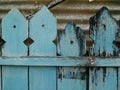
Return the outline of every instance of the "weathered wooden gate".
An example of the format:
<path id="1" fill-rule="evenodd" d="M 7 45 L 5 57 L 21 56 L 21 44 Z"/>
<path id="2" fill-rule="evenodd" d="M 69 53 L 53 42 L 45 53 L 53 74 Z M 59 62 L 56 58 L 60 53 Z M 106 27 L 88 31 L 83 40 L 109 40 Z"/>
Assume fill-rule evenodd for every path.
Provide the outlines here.
<path id="1" fill-rule="evenodd" d="M 94 17 L 90 17 L 90 37 L 93 41 L 93 45 L 91 46 L 89 51 L 86 52 L 86 36 L 82 30 L 73 23 L 75 22 L 70 22 L 66 25 L 65 30 L 57 36 L 57 32 L 56 28 L 57 24 L 56 18 L 53 15 L 47 8 L 45 5 L 39 11 L 32 16 L 26 18 L 20 13 L 18 9 L 14 8 L 3 18 L 1 24 L 2 28 L 2 32 L 0 40 L 1 51 L 0 64 L 0 90 L 120 90 L 120 60 L 119 56 L 120 52 L 119 47 L 120 46 L 118 41 L 120 34 L 120 28 L 119 24 L 111 15 L 109 11 L 106 7 L 101 8 Z"/>

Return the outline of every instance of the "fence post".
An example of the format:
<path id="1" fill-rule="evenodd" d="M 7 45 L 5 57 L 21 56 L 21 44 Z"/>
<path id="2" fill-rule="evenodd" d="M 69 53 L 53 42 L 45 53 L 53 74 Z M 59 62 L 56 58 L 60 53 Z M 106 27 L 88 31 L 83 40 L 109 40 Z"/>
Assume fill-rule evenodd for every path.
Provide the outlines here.
<path id="1" fill-rule="evenodd" d="M 57 51 L 58 51 L 57 53 L 62 56 L 74 56 L 78 57 L 79 56 L 83 56 L 85 54 L 86 48 L 86 37 L 82 30 L 78 27 L 76 27 L 76 26 L 73 22 L 69 22 L 66 26 L 64 31 L 62 31 L 62 32 L 58 37 L 58 46 Z M 58 74 L 58 90 L 86 90 L 86 68 L 76 67 L 59 67 Z"/>
<path id="2" fill-rule="evenodd" d="M 57 25 L 56 19 L 53 15 L 48 9 L 46 6 L 42 6 L 42 7 L 38 12 L 34 14 L 30 21 L 30 38 L 34 40 L 34 42 L 30 47 L 30 56 L 56 56 L 56 47 L 54 43 L 53 42 L 53 41 L 56 37 L 57 30 L 56 29 L 56 23 Z M 56 90 L 57 86 L 56 85 L 56 67 L 52 66 L 54 67 L 30 67 L 29 71 L 30 75 L 29 74 L 30 82 L 30 90 Z"/>
<path id="3" fill-rule="evenodd" d="M 28 31 L 27 22 L 24 16 L 20 13 L 18 9 L 14 8 L 12 8 L 11 11 L 9 11 L 7 15 L 2 19 L 2 37 L 5 42 L 5 43 L 2 47 L 2 56 L 6 56 L 10 57 L 15 56 L 15 57 L 20 56 L 27 56 L 27 47 L 25 46 L 23 41 L 28 37 Z M 2 90 L 28 90 L 28 72 L 27 67 L 11 66 L 2 66 L 2 85 L 1 83 L 2 87 Z"/>

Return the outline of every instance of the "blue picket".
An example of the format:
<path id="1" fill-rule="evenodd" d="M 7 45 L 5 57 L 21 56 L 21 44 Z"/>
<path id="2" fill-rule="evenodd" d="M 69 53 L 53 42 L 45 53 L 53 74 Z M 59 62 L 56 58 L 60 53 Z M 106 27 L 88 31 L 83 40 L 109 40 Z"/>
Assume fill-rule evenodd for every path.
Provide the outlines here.
<path id="1" fill-rule="evenodd" d="M 118 83 L 118 89 L 116 90 L 120 90 L 120 68 L 118 68 L 118 73 L 117 71 L 118 75 L 118 79 L 117 77 Z"/>
<path id="2" fill-rule="evenodd" d="M 28 27 L 27 22 L 24 16 L 15 8 L 13 8 L 13 10 L 12 8 L 10 12 L 9 10 L 9 12 L 2 20 L 2 37 L 4 41 L 5 39 L 5 43 L 3 48 L 2 49 L 2 56 L 27 56 L 27 48 L 24 43 L 24 41 L 28 36 Z"/>
<path id="3" fill-rule="evenodd" d="M 56 53 L 56 47 L 54 43 L 53 42 L 53 41 L 56 37 L 57 30 L 56 29 L 56 19 L 53 15 L 47 8 L 48 7 L 44 6 L 36 13 L 35 14 L 31 19 L 30 22 L 30 36 L 34 41 L 34 42 L 30 47 L 30 56 L 49 56 L 54 55 L 55 57 Z"/>
<path id="4" fill-rule="evenodd" d="M 56 29 L 56 19 L 53 15 L 48 9 L 46 6 L 42 6 L 42 8 L 31 18 L 30 23 L 30 36 L 34 41 L 34 42 L 30 47 L 30 56 L 55 56 L 56 54 L 56 47 L 54 43 L 53 42 L 53 41 L 56 37 L 57 30 Z M 30 82 L 30 90 L 56 90 L 56 67 L 52 66 L 54 67 L 30 67 L 29 70 L 30 76 L 29 74 Z"/>
<path id="5" fill-rule="evenodd" d="M 0 30 L 0 48 L 1 50 L 0 55 L 8 57 L 0 57 L 0 72 L 0 90 L 120 90 L 120 77 L 119 58 L 94 58 L 93 56 L 102 56 L 106 57 L 113 56 L 118 56 L 120 53 L 120 46 L 118 40 L 120 36 L 120 21 L 115 20 L 112 16 L 109 11 L 106 7 L 101 8 L 96 14 L 96 15 L 90 18 L 90 38 L 92 39 L 93 43 L 90 53 L 92 57 L 80 58 L 86 54 L 86 36 L 79 26 L 78 28 L 73 22 L 69 22 L 66 26 L 64 31 L 58 35 L 57 40 L 58 40 L 57 45 L 57 49 L 54 41 L 56 38 L 57 30 L 56 28 L 57 24 L 56 19 L 47 7 L 43 5 L 40 10 L 29 18 L 29 21 L 25 19 L 25 18 L 20 12 L 17 8 L 12 8 L 4 18 L 3 16 L 2 22 L 0 19 Z M 56 53 L 63 57 L 55 57 Z M 89 65 L 92 66 L 86 69 Z M 22 57 L 29 55 L 29 57 Z"/>
<path id="6" fill-rule="evenodd" d="M 10 10 L 7 15 L 2 19 L 2 37 L 5 42 L 4 46 L 2 46 L 2 56 L 10 56 L 8 57 L 16 56 L 14 57 L 21 56 L 27 56 L 27 47 L 25 46 L 23 41 L 27 38 L 28 34 L 28 29 L 27 22 L 25 18 L 19 11 L 17 8 L 13 8 L 12 10 L 11 8 L 11 12 Z M 2 90 L 28 90 L 28 74 L 27 70 L 28 71 L 27 67 L 22 67 L 16 66 L 18 67 L 10 66 L 2 66 Z"/>
<path id="7" fill-rule="evenodd" d="M 106 7 L 101 8 L 99 11 L 98 11 L 96 15 L 90 18 L 90 37 L 93 41 L 93 55 L 98 56 L 98 55 L 101 56 L 109 56 L 118 55 L 118 50 L 117 46 L 113 43 L 116 39 L 117 38 L 116 34 L 119 32 L 118 29 L 119 27 L 116 21 L 112 16 L 109 11 Z"/>
<path id="8" fill-rule="evenodd" d="M 109 11 L 106 7 L 102 7 L 96 14 L 95 16 L 90 18 L 90 37 L 93 41 L 93 45 L 92 50 L 94 50 L 90 52 L 92 52 L 92 55 L 97 56 L 102 56 L 107 57 L 111 56 L 118 55 L 118 50 L 119 50 L 116 44 L 115 46 L 115 43 L 113 43 L 116 39 L 119 36 L 117 35 L 119 31 L 118 32 L 118 28 L 119 28 L 117 23 L 115 19 L 113 19 L 113 18 Z M 105 67 L 104 68 L 100 67 L 101 68 L 95 67 L 97 68 L 93 67 L 95 68 L 89 68 L 89 90 L 117 90 L 117 83 L 118 85 L 117 78 L 118 78 L 117 73 L 117 68 Z"/>
<path id="9" fill-rule="evenodd" d="M 65 29 L 66 30 L 62 32 L 58 37 L 58 47 L 57 48 L 58 52 L 57 53 L 62 56 L 81 56 L 85 55 L 86 51 L 86 37 L 82 30 L 78 27 L 76 27 L 76 26 L 73 22 L 69 22 L 66 26 Z"/>
<path id="10" fill-rule="evenodd" d="M 28 90 L 28 76 L 27 67 L 23 67 L 13 66 L 2 66 L 2 90 Z"/>
<path id="11" fill-rule="evenodd" d="M 69 22 L 66 26 L 64 31 L 58 36 L 58 44 L 57 51 L 58 51 L 57 53 L 62 56 L 76 56 L 76 57 L 84 55 L 86 50 L 86 39 L 85 35 L 82 30 L 78 27 L 76 27 L 76 26 L 73 22 Z M 85 68 L 73 67 L 59 67 L 58 74 L 58 90 L 86 90 L 86 70 Z"/>
<path id="12" fill-rule="evenodd" d="M 29 86 L 30 90 L 56 90 L 57 86 L 56 85 L 56 68 L 54 67 L 46 67 L 42 66 L 44 67 L 30 67 L 29 72 L 30 70 L 29 75 L 30 79 L 29 82 Z"/>
<path id="13" fill-rule="evenodd" d="M 99 67 L 101 68 L 97 68 L 93 67 L 95 68 L 90 68 L 89 77 L 89 90 L 120 90 L 118 89 L 117 88 L 117 83 L 118 85 L 117 78 L 118 80 L 117 75 L 117 68 L 108 68 L 104 67 L 104 68 Z"/>

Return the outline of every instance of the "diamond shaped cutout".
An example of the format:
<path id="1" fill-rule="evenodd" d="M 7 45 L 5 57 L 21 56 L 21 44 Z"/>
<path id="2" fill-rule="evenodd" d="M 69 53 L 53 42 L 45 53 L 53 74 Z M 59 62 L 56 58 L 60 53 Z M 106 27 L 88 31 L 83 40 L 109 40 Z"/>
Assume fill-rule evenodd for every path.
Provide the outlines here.
<path id="1" fill-rule="evenodd" d="M 24 43 L 26 46 L 30 46 L 33 42 L 34 44 L 34 40 L 29 37 L 25 40 L 24 39 Z"/>
<path id="2" fill-rule="evenodd" d="M 0 37 L 0 46 L 3 46 L 6 42 Z"/>

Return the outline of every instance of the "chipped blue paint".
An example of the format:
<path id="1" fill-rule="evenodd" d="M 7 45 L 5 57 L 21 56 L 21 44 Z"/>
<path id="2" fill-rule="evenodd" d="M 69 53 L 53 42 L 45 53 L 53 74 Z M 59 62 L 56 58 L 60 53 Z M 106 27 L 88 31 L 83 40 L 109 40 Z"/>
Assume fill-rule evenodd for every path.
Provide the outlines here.
<path id="1" fill-rule="evenodd" d="M 93 67 L 95 68 L 90 68 L 89 77 L 89 90 L 120 90 L 118 89 L 117 88 L 117 68 L 103 68 L 99 67 L 101 68 L 96 67 L 98 68 Z"/>
<path id="2" fill-rule="evenodd" d="M 58 37 L 58 46 L 57 50 L 59 55 L 64 56 L 80 56 L 85 55 L 86 49 L 86 37 L 82 30 L 78 27 L 76 27 L 76 26 L 73 22 L 69 22 L 66 26 L 65 29 L 66 30 L 62 32 Z"/>
<path id="3" fill-rule="evenodd" d="M 28 27 L 27 22 L 24 16 L 15 8 L 13 8 L 12 10 L 11 8 L 11 12 L 10 10 L 7 15 L 2 19 L 2 37 L 4 41 L 5 39 L 5 43 L 6 42 L 2 48 L 2 56 L 26 56 L 27 54 L 27 48 L 24 44 L 23 41 L 27 38 L 28 34 Z"/>
<path id="4" fill-rule="evenodd" d="M 11 65 L 16 66 L 22 66 L 20 67 L 25 66 L 50 66 L 48 67 L 57 66 L 70 66 L 74 67 L 72 66 L 78 67 L 76 66 L 81 67 L 88 67 L 86 66 L 95 67 L 93 66 L 98 67 L 119 67 L 120 65 L 120 60 L 119 56 L 118 58 L 95 58 L 94 60 L 94 64 L 92 65 L 89 64 L 89 60 L 88 58 L 72 57 L 26 57 L 22 58 L 18 57 L 19 58 L 13 57 L 14 58 L 7 57 L 9 58 L 5 57 L 7 58 L 3 57 L 0 57 L 0 65 L 4 65 L 7 66 L 5 65 L 13 66 Z"/>
<path id="5" fill-rule="evenodd" d="M 69 22 L 66 26 L 64 31 L 58 36 L 58 44 L 57 51 L 58 51 L 57 53 L 62 56 L 81 56 L 85 54 L 86 48 L 86 39 L 85 35 L 82 30 L 78 27 L 76 27 L 76 26 L 73 22 Z M 58 74 L 58 90 L 86 90 L 86 70 L 85 68 L 81 68 L 81 69 L 77 67 L 75 68 L 76 67 L 59 67 Z M 62 70 L 60 69 L 62 68 Z M 83 74 L 84 72 L 84 76 Z"/>
<path id="6" fill-rule="evenodd" d="M 56 19 L 53 15 L 48 9 L 46 6 L 44 6 L 36 13 L 35 14 L 30 21 L 30 36 L 34 41 L 34 42 L 30 47 L 30 56 L 51 56 L 51 55 L 55 56 L 56 54 L 56 47 L 54 43 L 53 42 L 53 41 L 56 37 L 57 30 L 56 27 L 57 26 L 56 23 Z"/>
<path id="7" fill-rule="evenodd" d="M 110 56 L 117 55 L 117 51 L 118 49 L 113 43 L 113 41 L 117 38 L 116 35 L 118 28 L 119 28 L 117 22 L 113 18 L 109 11 L 106 7 L 104 7 L 100 9 L 95 16 L 90 18 L 90 37 L 93 41 L 94 45 L 93 43 L 93 55 L 98 56 L 98 55 L 101 56 Z"/>
<path id="8" fill-rule="evenodd" d="M 61 57 L 56 56 L 56 47 L 53 41 L 55 40 L 57 31 L 56 30 L 56 20 L 52 13 L 48 9 L 45 5 L 31 18 L 29 23 L 22 14 L 14 7 L 2 20 L 2 37 L 0 40 L 0 46 L 2 46 L 2 56 L 5 56 L 0 58 L 0 90 L 119 90 L 120 88 L 120 58 L 108 58 L 86 57 L 79 57 L 85 55 L 86 51 L 86 37 L 83 31 L 72 22 L 70 22 L 66 25 L 65 29 L 58 37 L 58 41 L 57 52 Z M 96 56 L 105 56 L 118 55 L 119 49 L 119 42 L 115 42 L 120 36 L 120 28 L 119 21 L 117 22 L 112 17 L 107 8 L 103 7 L 96 15 L 90 19 L 90 36 L 93 41 L 93 46 L 91 52 Z M 29 49 L 24 43 L 29 44 L 27 43 L 32 43 Z M 35 41 L 33 43 L 27 40 L 30 40 L 30 38 Z M 2 38 L 5 43 L 1 44 Z M 30 52 L 30 56 L 26 55 Z M 24 40 L 26 39 L 26 43 Z M 28 27 L 29 24 L 29 29 Z M 29 31 L 29 36 L 28 34 Z"/>

